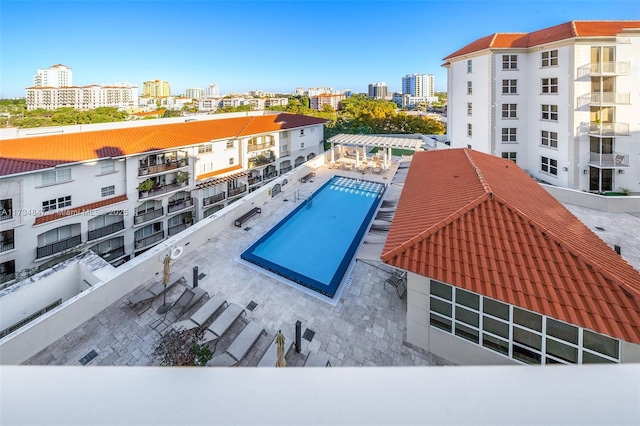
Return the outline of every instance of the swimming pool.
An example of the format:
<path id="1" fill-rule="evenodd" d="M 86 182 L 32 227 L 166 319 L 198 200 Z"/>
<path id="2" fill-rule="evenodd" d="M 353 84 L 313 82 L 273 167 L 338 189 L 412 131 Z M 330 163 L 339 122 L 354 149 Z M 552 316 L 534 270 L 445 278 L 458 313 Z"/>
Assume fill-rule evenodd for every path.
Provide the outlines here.
<path id="1" fill-rule="evenodd" d="M 241 258 L 292 281 L 329 297 L 333 298 L 341 282 L 380 201 L 385 188 L 384 184 L 339 176 L 335 176 L 245 251 Z"/>

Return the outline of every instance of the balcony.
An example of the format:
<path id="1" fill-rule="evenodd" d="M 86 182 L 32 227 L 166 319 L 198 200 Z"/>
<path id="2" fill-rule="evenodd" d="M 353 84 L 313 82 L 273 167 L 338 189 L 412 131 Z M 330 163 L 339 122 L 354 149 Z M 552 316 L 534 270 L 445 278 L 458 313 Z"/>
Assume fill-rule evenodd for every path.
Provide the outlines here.
<path id="1" fill-rule="evenodd" d="M 0 252 L 2 252 L 14 249 L 15 247 L 13 238 L 7 238 L 0 241 Z"/>
<path id="2" fill-rule="evenodd" d="M 112 234 L 123 229 L 124 229 L 124 221 L 120 221 L 109 225 L 89 231 L 88 234 L 88 241 L 94 240 L 102 237 L 108 235 Z"/>
<path id="3" fill-rule="evenodd" d="M 169 202 L 168 207 L 168 213 L 171 213 L 188 208 L 192 206 L 193 206 L 193 200 L 190 196 L 189 198 L 182 199 L 171 201 Z"/>
<path id="4" fill-rule="evenodd" d="M 229 197 L 233 197 L 243 193 L 247 190 L 247 185 L 243 185 L 234 189 L 229 189 L 228 191 L 228 195 Z"/>
<path id="5" fill-rule="evenodd" d="M 0 274 L 0 284 L 4 284 L 15 279 L 16 277 L 15 271 L 10 273 L 6 273 Z"/>
<path id="6" fill-rule="evenodd" d="M 115 248 L 97 253 L 100 257 L 109 262 L 114 260 L 125 255 L 125 251 L 124 246 L 120 246 Z"/>
<path id="7" fill-rule="evenodd" d="M 170 161 L 163 164 L 154 165 L 143 167 L 139 167 L 138 172 L 138 176 L 144 176 L 152 174 L 155 174 L 188 166 L 189 164 L 188 158 L 178 160 Z"/>
<path id="8" fill-rule="evenodd" d="M 251 185 L 253 185 L 262 182 L 262 176 L 254 176 L 249 178 L 248 179 L 248 184 Z"/>
<path id="9" fill-rule="evenodd" d="M 38 259 L 52 255 L 63 251 L 81 244 L 82 240 L 80 234 L 72 237 L 62 240 L 43 246 L 37 248 L 37 257 Z"/>
<path id="10" fill-rule="evenodd" d="M 259 144 L 249 144 L 247 148 L 249 152 L 263 150 L 271 148 L 275 146 L 275 141 L 271 141 L 271 142 Z"/>
<path id="11" fill-rule="evenodd" d="M 191 221 L 182 223 L 168 228 L 168 235 L 171 236 L 176 234 L 186 229 L 191 226 L 192 226 L 193 222 L 192 219 Z"/>
<path id="12" fill-rule="evenodd" d="M 629 136 L 629 123 L 614 122 L 616 123 L 606 123 L 590 122 L 589 129 L 589 134 L 599 136 Z"/>
<path id="13" fill-rule="evenodd" d="M 145 192 L 139 191 L 139 199 L 143 199 L 153 197 L 160 195 L 180 189 L 186 187 L 188 184 L 188 180 L 185 181 L 162 185 L 158 185 L 150 190 Z"/>
<path id="14" fill-rule="evenodd" d="M 163 208 L 162 207 L 157 209 L 143 213 L 135 215 L 134 218 L 134 225 L 140 224 L 154 219 L 163 216 L 164 212 Z"/>
<path id="15" fill-rule="evenodd" d="M 591 76 L 601 76 L 628 75 L 630 71 L 630 62 L 603 62 L 599 63 L 592 63 L 584 65 L 578 68 L 578 77 Z"/>
<path id="16" fill-rule="evenodd" d="M 226 196 L 226 192 L 221 192 L 223 193 L 216 194 L 212 196 L 204 198 L 203 201 L 203 206 L 207 206 L 213 204 L 214 204 L 223 200 L 225 200 Z"/>
<path id="17" fill-rule="evenodd" d="M 248 159 L 248 168 L 254 168 L 264 166 L 273 163 L 276 159 L 272 151 L 270 155 L 262 155 L 254 157 Z"/>
<path id="18" fill-rule="evenodd" d="M 146 247 L 164 239 L 164 231 L 162 230 L 158 232 L 149 236 L 136 240 L 135 241 L 135 249 L 137 250 Z"/>
<path id="19" fill-rule="evenodd" d="M 264 174 L 263 178 L 265 182 L 266 181 L 276 178 L 278 176 L 278 172 L 275 170 L 274 170 Z"/>
<path id="20" fill-rule="evenodd" d="M 293 168 L 292 166 L 288 166 L 286 167 L 282 167 L 279 172 L 280 174 L 281 175 L 286 173 L 292 170 Z"/>
<path id="21" fill-rule="evenodd" d="M 596 167 L 606 168 L 610 168 L 629 167 L 629 155 L 620 153 L 603 154 L 591 152 L 590 154 L 589 165 Z"/>
<path id="22" fill-rule="evenodd" d="M 577 103 L 579 107 L 587 105 L 596 106 L 605 106 L 626 105 L 630 104 L 630 93 L 608 92 L 591 92 L 591 93 L 580 96 Z"/>

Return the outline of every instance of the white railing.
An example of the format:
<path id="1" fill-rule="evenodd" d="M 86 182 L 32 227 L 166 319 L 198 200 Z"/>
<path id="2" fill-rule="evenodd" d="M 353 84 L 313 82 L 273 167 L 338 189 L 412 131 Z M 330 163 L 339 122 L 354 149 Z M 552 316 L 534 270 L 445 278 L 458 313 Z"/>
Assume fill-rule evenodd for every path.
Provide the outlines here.
<path id="1" fill-rule="evenodd" d="M 629 167 L 629 154 L 614 153 L 608 154 L 603 154 L 591 152 L 590 157 L 589 164 L 591 165 L 603 167 Z"/>
<path id="2" fill-rule="evenodd" d="M 589 104 L 602 105 L 630 105 L 630 93 L 610 92 L 592 92 L 587 94 L 583 95 L 578 98 L 578 106 L 584 106 Z"/>
<path id="3" fill-rule="evenodd" d="M 589 133 L 607 136 L 629 136 L 629 124 L 627 123 L 615 122 L 617 123 L 603 123 L 591 122 L 589 126 Z"/>
<path id="4" fill-rule="evenodd" d="M 629 74 L 630 70 L 630 62 L 618 62 L 606 61 L 604 62 L 592 63 L 581 66 L 578 69 L 578 77 L 582 77 L 590 75 L 599 75 L 603 74 L 618 75 L 624 75 Z"/>

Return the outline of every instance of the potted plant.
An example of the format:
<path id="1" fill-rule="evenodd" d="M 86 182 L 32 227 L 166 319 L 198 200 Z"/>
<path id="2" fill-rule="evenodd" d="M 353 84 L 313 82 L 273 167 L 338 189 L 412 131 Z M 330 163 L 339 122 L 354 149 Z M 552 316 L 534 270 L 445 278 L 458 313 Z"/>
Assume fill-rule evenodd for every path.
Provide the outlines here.
<path id="1" fill-rule="evenodd" d="M 628 196 L 630 192 L 630 189 L 625 187 L 620 187 L 619 189 L 621 194 L 624 196 Z"/>
<path id="2" fill-rule="evenodd" d="M 151 189 L 152 189 L 154 185 L 154 181 L 151 179 L 147 179 L 138 185 L 138 189 L 142 194 L 143 197 L 146 197 Z"/>
<path id="3" fill-rule="evenodd" d="M 183 223 L 186 224 L 191 224 L 193 220 L 192 214 L 187 212 L 183 218 Z"/>
<path id="4" fill-rule="evenodd" d="M 181 171 L 176 174 L 176 181 L 183 186 L 190 176 L 189 172 L 185 171 Z"/>

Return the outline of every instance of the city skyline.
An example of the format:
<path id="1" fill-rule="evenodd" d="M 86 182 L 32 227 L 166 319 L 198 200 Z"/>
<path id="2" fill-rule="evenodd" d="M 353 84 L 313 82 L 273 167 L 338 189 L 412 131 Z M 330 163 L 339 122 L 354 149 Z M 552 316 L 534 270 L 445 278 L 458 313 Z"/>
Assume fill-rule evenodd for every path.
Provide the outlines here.
<path id="1" fill-rule="evenodd" d="M 1 21 L 2 75 L 0 98 L 24 97 L 37 70 L 61 63 L 73 69 L 75 85 L 108 84 L 127 81 L 141 88 L 144 81 L 158 79 L 170 82 L 172 95 L 184 94 L 191 87 L 206 88 L 211 82 L 219 85 L 221 94 L 258 90 L 290 94 L 298 87 L 330 86 L 336 89 L 351 89 L 353 93 L 367 93 L 368 83 L 386 81 L 390 92 L 400 92 L 402 76 L 415 73 L 435 75 L 435 91 L 446 91 L 446 71 L 441 65 L 445 56 L 478 38 L 497 32 L 527 32 L 573 20 L 632 19 L 634 1 L 619 0 L 610 2 L 574 1 L 545 2 L 527 1 L 517 3 L 465 1 L 442 2 L 428 1 L 400 2 L 384 1 L 368 3 L 323 1 L 195 2 L 102 2 L 98 1 L 50 2 L 3 1 Z M 419 24 L 406 23 L 406 16 L 418 17 Z M 59 26 L 60 21 L 74 24 Z"/>

